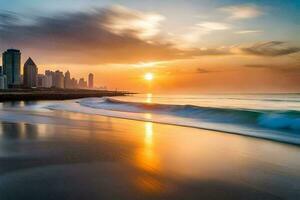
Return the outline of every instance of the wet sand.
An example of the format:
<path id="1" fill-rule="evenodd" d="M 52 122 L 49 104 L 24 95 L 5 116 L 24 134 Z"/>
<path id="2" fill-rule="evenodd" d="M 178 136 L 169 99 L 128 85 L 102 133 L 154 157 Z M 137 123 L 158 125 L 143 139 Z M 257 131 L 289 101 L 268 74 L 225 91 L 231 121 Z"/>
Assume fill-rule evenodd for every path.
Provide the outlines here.
<path id="1" fill-rule="evenodd" d="M 296 146 L 258 139 L 212 131 L 113 118 L 75 113 L 52 111 L 43 112 L 15 109 L 15 105 L 3 105 L 0 114 L 1 123 L 0 128 L 0 200 L 32 200 L 87 199 L 91 200 L 106 199 L 217 199 L 300 199 L 300 148 Z M 3 121 L 9 115 L 14 116 L 11 120 Z"/>

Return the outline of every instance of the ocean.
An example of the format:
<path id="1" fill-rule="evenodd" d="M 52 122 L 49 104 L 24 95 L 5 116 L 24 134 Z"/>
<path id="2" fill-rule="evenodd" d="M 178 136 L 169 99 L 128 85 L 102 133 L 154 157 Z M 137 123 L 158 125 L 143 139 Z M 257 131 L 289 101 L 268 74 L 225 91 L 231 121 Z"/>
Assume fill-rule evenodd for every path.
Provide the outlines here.
<path id="1" fill-rule="evenodd" d="M 234 94 L 212 95 L 165 95 L 140 94 L 131 96 L 100 98 L 89 98 L 71 101 L 64 101 L 46 105 L 42 108 L 101 115 L 113 117 L 152 122 L 182 126 L 220 131 L 225 132 L 267 139 L 294 144 L 300 144 L 300 94 L 246 94 L 240 95 Z"/>

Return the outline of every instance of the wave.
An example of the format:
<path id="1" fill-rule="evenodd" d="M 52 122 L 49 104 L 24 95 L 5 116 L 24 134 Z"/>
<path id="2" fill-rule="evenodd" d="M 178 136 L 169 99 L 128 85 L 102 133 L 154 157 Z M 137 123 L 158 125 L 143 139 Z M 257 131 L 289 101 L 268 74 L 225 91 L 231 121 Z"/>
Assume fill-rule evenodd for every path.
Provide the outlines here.
<path id="1" fill-rule="evenodd" d="M 241 124 L 251 126 L 258 126 L 273 129 L 284 129 L 294 131 L 300 131 L 300 112 L 298 111 L 258 110 L 253 110 L 225 108 L 221 108 L 203 107 L 192 105 L 180 105 L 158 104 L 135 102 L 122 101 L 110 98 L 98 99 L 92 98 L 90 99 L 79 100 L 78 103 L 83 106 L 99 109 L 127 112 L 142 113 L 151 113 L 169 115 L 199 120 L 203 122 L 228 123 L 237 124 Z"/>
<path id="2" fill-rule="evenodd" d="M 249 136 L 295 144 L 300 144 L 300 111 L 286 110 L 271 110 L 235 108 L 208 107 L 204 107 L 193 105 L 185 105 L 163 104 L 138 102 L 122 101 L 111 98 L 88 98 L 78 100 L 72 103 L 66 102 L 47 107 L 51 109 L 101 115 L 113 117 L 144 121 L 183 126 L 213 130 Z"/>

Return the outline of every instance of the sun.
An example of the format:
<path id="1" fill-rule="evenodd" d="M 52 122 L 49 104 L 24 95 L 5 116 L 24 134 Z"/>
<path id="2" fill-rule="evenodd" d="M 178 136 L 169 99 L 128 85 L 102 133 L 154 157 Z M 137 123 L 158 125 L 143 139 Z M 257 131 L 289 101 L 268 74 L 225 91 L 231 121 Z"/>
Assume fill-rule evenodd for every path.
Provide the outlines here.
<path id="1" fill-rule="evenodd" d="M 154 74 L 152 73 L 147 73 L 144 75 L 144 79 L 148 81 L 152 81 L 154 78 Z"/>

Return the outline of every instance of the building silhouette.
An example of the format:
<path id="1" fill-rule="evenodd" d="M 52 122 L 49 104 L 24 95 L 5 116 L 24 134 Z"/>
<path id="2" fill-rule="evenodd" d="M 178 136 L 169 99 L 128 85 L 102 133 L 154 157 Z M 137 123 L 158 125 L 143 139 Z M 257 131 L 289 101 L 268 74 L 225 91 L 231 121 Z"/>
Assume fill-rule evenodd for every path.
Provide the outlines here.
<path id="1" fill-rule="evenodd" d="M 94 86 L 94 76 L 91 72 L 88 76 L 88 86 L 89 88 L 93 88 Z"/>
<path id="2" fill-rule="evenodd" d="M 58 70 L 54 71 L 50 70 L 46 70 L 44 74 L 38 74 L 38 70 L 37 66 L 30 56 L 23 65 L 23 75 L 20 74 L 21 56 L 20 50 L 14 49 L 8 49 L 3 53 L 2 58 L 3 67 L 0 66 L 0 89 L 15 88 L 20 88 L 23 86 L 26 88 L 57 88 L 64 89 L 62 88 L 71 89 L 81 89 L 94 88 L 94 74 L 90 73 L 88 75 L 87 82 L 83 77 L 78 80 L 76 78 L 72 77 L 70 71 L 63 72 Z"/>
<path id="3" fill-rule="evenodd" d="M 48 70 L 45 71 L 45 76 L 47 77 L 46 80 L 46 87 L 48 88 L 55 87 L 54 82 L 55 76 L 55 72 Z"/>
<path id="4" fill-rule="evenodd" d="M 59 88 L 64 88 L 64 76 L 63 72 L 62 72 L 58 70 L 56 72 L 55 70 L 54 81 L 54 87 Z"/>
<path id="5" fill-rule="evenodd" d="M 3 68 L 4 67 L 0 66 L 0 89 L 7 89 L 7 79 L 6 75 L 3 74 Z"/>
<path id="6" fill-rule="evenodd" d="M 47 86 L 47 76 L 43 74 L 38 74 L 37 77 L 37 82 L 36 86 L 39 88 L 46 88 Z"/>
<path id="7" fill-rule="evenodd" d="M 38 69 L 36 65 L 33 60 L 29 57 L 27 61 L 25 62 L 24 67 L 24 71 L 23 82 L 25 87 L 34 88 L 32 87 L 37 87 L 37 81 Z"/>
<path id="8" fill-rule="evenodd" d="M 21 54 L 20 50 L 14 49 L 8 49 L 8 50 L 4 52 L 2 56 L 3 70 L 3 74 L 6 75 L 7 79 L 7 83 L 9 87 L 17 87 L 21 84 L 20 81 L 20 72 L 21 58 Z"/>
<path id="9" fill-rule="evenodd" d="M 68 70 L 65 74 L 64 81 L 64 88 L 70 89 L 73 88 L 72 85 L 72 81 L 71 76 L 69 71 Z"/>
<path id="10" fill-rule="evenodd" d="M 72 87 L 74 89 L 78 88 L 78 81 L 74 78 L 71 79 Z"/>
<path id="11" fill-rule="evenodd" d="M 87 88 L 87 81 L 84 80 L 84 78 L 80 78 L 78 83 L 78 87 L 81 89 Z"/>

